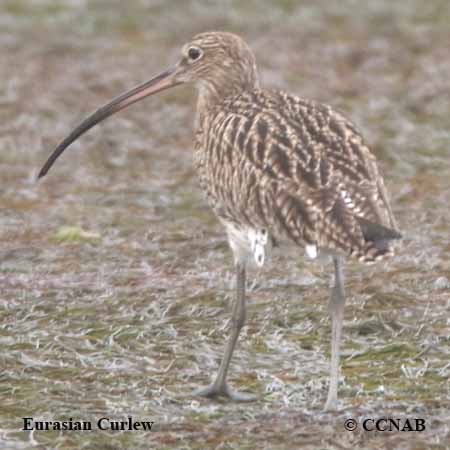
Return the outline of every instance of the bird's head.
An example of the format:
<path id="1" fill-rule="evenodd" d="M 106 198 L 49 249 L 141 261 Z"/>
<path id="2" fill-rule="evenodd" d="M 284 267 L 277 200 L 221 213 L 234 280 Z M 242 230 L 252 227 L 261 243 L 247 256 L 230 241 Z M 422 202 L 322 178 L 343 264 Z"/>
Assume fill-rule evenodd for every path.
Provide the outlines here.
<path id="1" fill-rule="evenodd" d="M 222 98 L 232 94 L 257 87 L 258 83 L 255 60 L 252 52 L 246 43 L 238 36 L 228 32 L 206 32 L 197 35 L 182 47 L 180 60 L 176 64 L 150 80 L 117 97 L 90 115 L 61 142 L 50 156 L 39 173 L 38 178 L 43 177 L 66 148 L 79 137 L 91 128 L 108 117 L 134 103 L 160 91 L 185 83 L 194 83 L 198 88 L 201 95 L 213 98 Z"/>
<path id="2" fill-rule="evenodd" d="M 193 82 L 201 87 L 220 89 L 225 89 L 229 86 L 238 86 L 242 89 L 251 88 L 257 84 L 257 75 L 254 55 L 248 45 L 237 35 L 224 32 L 205 32 L 197 35 L 182 47 L 180 60 L 175 69 L 174 79 L 183 82 Z"/>

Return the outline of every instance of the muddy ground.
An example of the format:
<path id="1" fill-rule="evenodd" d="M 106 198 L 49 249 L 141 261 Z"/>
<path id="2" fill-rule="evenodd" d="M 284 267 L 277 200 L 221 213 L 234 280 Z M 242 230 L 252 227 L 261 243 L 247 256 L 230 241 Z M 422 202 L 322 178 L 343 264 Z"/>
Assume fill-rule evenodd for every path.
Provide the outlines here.
<path id="1" fill-rule="evenodd" d="M 287 449 L 450 449 L 450 242 L 449 238 L 450 64 L 450 5 L 447 0 L 371 1 L 228 1 L 2 0 L 0 7 L 0 443 L 2 449 Z M 244 405 L 182 396 L 207 383 L 218 365 L 227 331 L 232 291 L 232 261 L 223 232 L 201 196 L 192 167 L 192 135 L 195 93 L 185 86 L 157 96 L 116 115 L 74 144 L 42 182 L 35 182 L 37 171 L 55 145 L 87 114 L 120 92 L 150 78 L 177 59 L 180 46 L 197 32 L 213 29 L 235 31 L 247 39 L 256 54 L 263 83 L 326 102 L 345 112 L 361 128 L 379 160 L 404 237 L 401 249 L 392 261 L 368 267 L 350 262 L 346 265 L 348 301 L 345 318 L 339 413 L 322 413 L 328 379 L 330 327 L 327 305 L 332 267 L 306 261 L 300 249 L 274 256 L 271 264 L 250 277 L 249 318 L 232 365 L 231 380 L 240 389 L 257 393 L 259 401 Z M 21 432 L 23 416 L 43 420 L 121 418 L 155 421 L 153 432 Z M 343 422 L 350 417 L 359 420 L 384 417 L 426 419 L 425 432 L 346 432 Z"/>

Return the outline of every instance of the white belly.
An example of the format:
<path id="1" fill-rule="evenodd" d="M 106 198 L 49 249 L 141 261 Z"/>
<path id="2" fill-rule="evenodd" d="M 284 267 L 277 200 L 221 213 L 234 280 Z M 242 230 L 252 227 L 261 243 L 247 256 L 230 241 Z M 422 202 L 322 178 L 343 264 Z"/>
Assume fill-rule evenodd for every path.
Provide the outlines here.
<path id="1" fill-rule="evenodd" d="M 248 227 L 238 227 L 229 221 L 224 223 L 227 232 L 230 245 L 234 255 L 235 263 L 239 263 L 249 265 L 255 265 L 258 267 L 262 267 L 269 255 L 272 245 L 272 240 L 266 229 L 256 229 Z"/>
<path id="2" fill-rule="evenodd" d="M 236 263 L 259 267 L 262 267 L 269 258 L 271 253 L 273 240 L 266 229 L 259 229 L 237 226 L 234 223 L 222 221 L 226 229 L 230 246 L 233 252 L 234 258 Z M 330 253 L 323 249 L 319 250 L 318 246 L 311 244 L 306 244 L 304 250 L 307 257 L 313 260 L 319 258 L 319 260 L 324 262 L 328 260 Z M 290 243 L 282 241 L 278 244 L 288 244 Z"/>

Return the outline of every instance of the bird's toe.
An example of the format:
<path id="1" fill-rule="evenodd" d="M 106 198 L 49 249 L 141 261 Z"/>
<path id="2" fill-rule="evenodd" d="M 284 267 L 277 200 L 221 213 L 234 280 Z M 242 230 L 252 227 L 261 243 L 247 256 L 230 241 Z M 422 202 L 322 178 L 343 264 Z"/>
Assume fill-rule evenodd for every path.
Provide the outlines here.
<path id="1" fill-rule="evenodd" d="M 221 384 L 213 383 L 206 387 L 195 390 L 191 395 L 209 398 L 213 398 L 224 397 L 228 398 L 233 401 L 240 402 L 249 402 L 254 401 L 258 398 L 255 395 L 247 394 L 236 391 L 232 389 L 225 383 Z"/>

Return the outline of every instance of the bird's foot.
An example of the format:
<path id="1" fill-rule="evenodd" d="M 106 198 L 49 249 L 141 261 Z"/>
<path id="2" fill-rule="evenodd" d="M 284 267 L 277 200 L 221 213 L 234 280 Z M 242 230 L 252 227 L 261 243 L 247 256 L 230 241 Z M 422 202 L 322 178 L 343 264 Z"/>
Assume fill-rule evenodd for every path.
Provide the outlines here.
<path id="1" fill-rule="evenodd" d="M 195 390 L 192 394 L 196 396 L 211 398 L 216 398 L 221 396 L 229 398 L 231 400 L 238 402 L 249 402 L 254 401 L 258 398 L 255 395 L 245 394 L 236 391 L 230 388 L 226 382 L 221 384 L 217 383 L 213 383 L 205 388 L 201 388 L 197 390 Z"/>
<path id="2" fill-rule="evenodd" d="M 338 409 L 338 402 L 337 397 L 328 397 L 328 398 L 324 407 L 324 412 L 328 412 L 337 411 Z"/>

